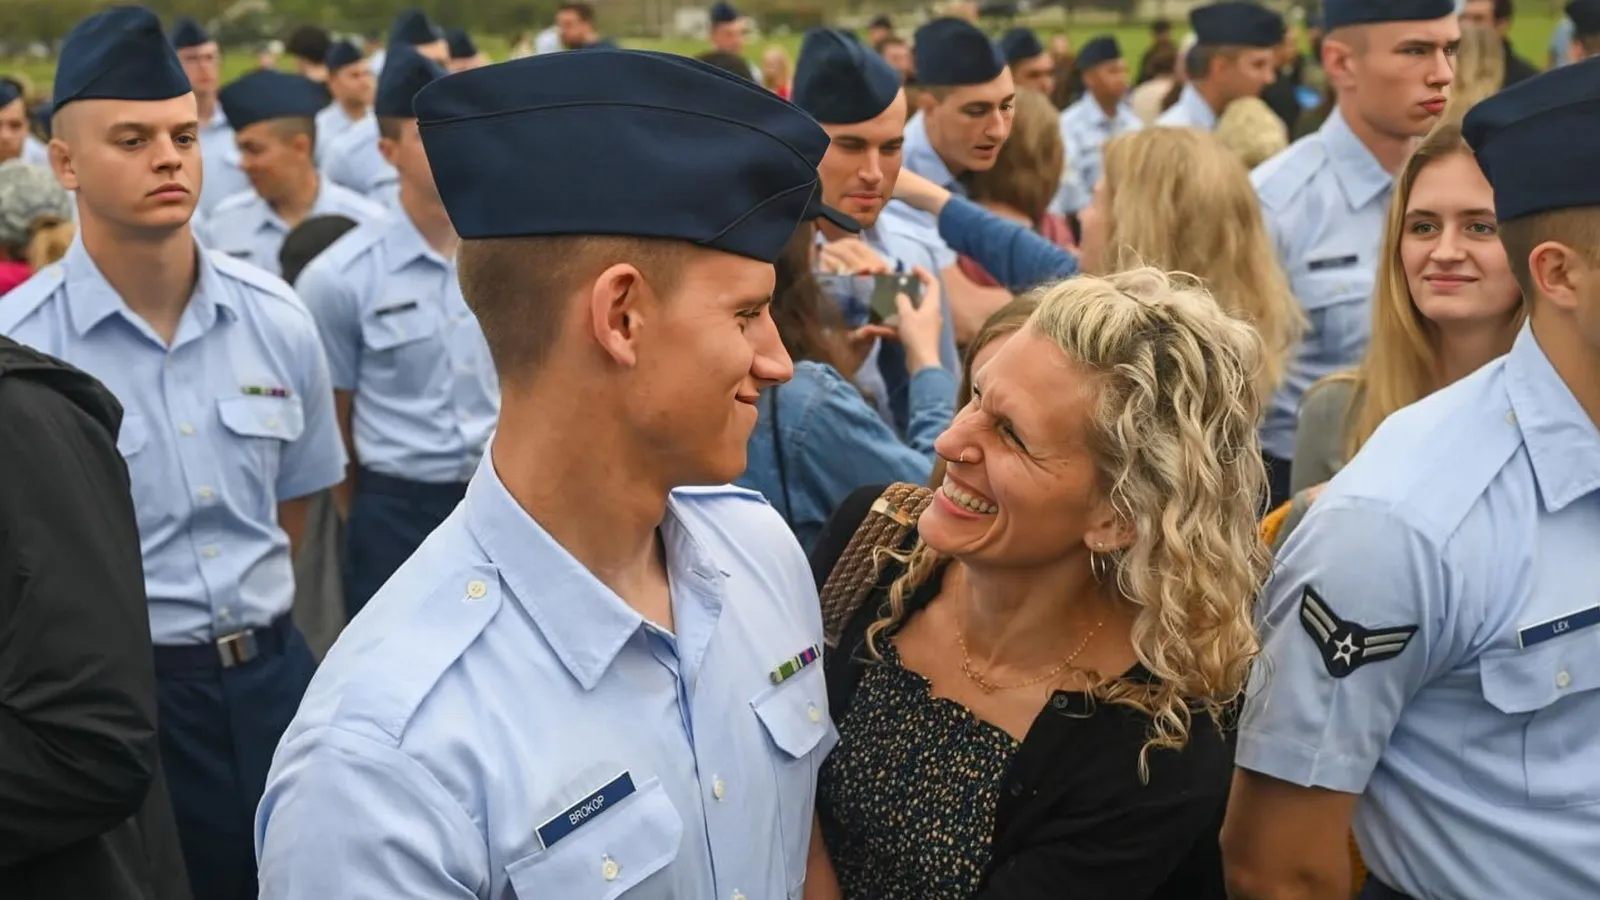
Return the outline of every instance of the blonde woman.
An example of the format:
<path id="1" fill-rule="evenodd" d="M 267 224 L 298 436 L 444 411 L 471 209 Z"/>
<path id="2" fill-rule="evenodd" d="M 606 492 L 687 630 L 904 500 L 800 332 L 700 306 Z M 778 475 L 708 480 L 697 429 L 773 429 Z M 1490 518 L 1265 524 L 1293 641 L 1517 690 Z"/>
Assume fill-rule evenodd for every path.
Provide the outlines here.
<path id="1" fill-rule="evenodd" d="M 61 259 L 70 247 L 75 235 L 72 196 L 61 187 L 51 171 L 15 159 L 0 164 L 0 296 L 28 279 L 38 270 Z"/>
<path id="2" fill-rule="evenodd" d="M 1245 166 L 1212 135 L 1192 129 L 1157 128 L 1121 136 L 1106 144 L 1104 174 L 1089 208 L 1079 215 L 1083 231 L 1079 262 L 1088 273 L 1117 272 L 1145 264 L 1197 276 L 1227 311 L 1257 327 L 1266 350 L 1253 384 L 1264 398 L 1280 385 L 1305 323 L 1277 259 Z"/>
<path id="3" fill-rule="evenodd" d="M 824 661 L 840 742 L 819 775 L 818 812 L 826 847 L 815 852 L 806 897 L 884 900 L 1221 899 L 1219 828 L 1232 762 L 1229 714 L 1257 649 L 1250 609 L 1268 561 L 1255 526 L 1255 500 L 1265 485 L 1255 437 L 1261 403 L 1250 387 L 1262 354 L 1257 331 L 1225 313 L 1204 289 L 1150 268 L 1101 278 L 1074 278 L 1037 292 L 1038 310 L 975 375 L 974 397 L 937 444 L 947 474 L 905 544 L 880 547 L 871 590 Z M 859 528 L 876 534 L 878 488 L 847 499 L 819 541 L 812 569 L 825 578 Z"/>
<path id="4" fill-rule="evenodd" d="M 1025 326 L 1037 307 L 1037 301 L 1032 295 L 1014 300 L 991 315 L 964 350 L 962 377 L 955 400 L 958 409 L 967 405 L 971 399 L 974 374 L 987 364 L 1010 339 Z M 945 465 L 943 458 L 937 458 L 929 482 L 930 488 L 937 488 L 944 483 Z"/>
<path id="5" fill-rule="evenodd" d="M 791 99 L 793 65 L 790 55 L 784 47 L 775 44 L 767 46 L 763 52 L 761 65 L 764 85 L 783 99 L 787 100 Z"/>
<path id="6" fill-rule="evenodd" d="M 1029 228 L 1051 243 L 1064 249 L 1074 249 L 1075 243 L 1070 227 L 1064 218 L 1048 210 L 1059 189 L 1064 168 L 1064 147 L 1056 108 L 1043 94 L 1023 89 L 1016 95 L 1012 130 L 990 170 L 972 173 L 969 186 L 970 198 L 998 216 Z M 996 286 L 1000 283 L 979 263 L 963 255 L 958 261 L 967 277 L 982 286 Z"/>
<path id="7" fill-rule="evenodd" d="M 1470 108 L 1505 87 L 1507 50 L 1502 38 L 1492 29 L 1477 27 L 1463 28 L 1455 68 L 1455 79 L 1451 86 L 1444 119 L 1459 121 Z"/>
<path id="8" fill-rule="evenodd" d="M 1525 317 L 1520 291 L 1499 238 L 1492 191 L 1456 124 L 1446 119 L 1417 147 L 1401 172 L 1387 222 L 1374 299 L 1371 340 L 1360 368 L 1333 375 L 1313 386 L 1302 399 L 1291 480 L 1295 501 L 1273 543 L 1281 546 L 1315 496 L 1316 488 L 1337 473 L 1360 449 L 1389 415 L 1452 383 L 1509 351 Z"/>
<path id="9" fill-rule="evenodd" d="M 1289 146 L 1289 131 L 1282 118 L 1264 101 L 1257 97 L 1246 97 L 1233 101 L 1220 117 L 1214 134 L 1218 141 L 1237 156 L 1247 169 L 1252 169 Z"/>

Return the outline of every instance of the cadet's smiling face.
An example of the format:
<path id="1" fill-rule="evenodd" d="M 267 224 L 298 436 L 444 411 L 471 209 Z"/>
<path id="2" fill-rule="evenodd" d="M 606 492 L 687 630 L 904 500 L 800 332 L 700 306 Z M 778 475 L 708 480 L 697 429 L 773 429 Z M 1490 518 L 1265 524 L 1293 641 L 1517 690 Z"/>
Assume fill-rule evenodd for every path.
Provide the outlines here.
<path id="1" fill-rule="evenodd" d="M 132 229 L 171 230 L 190 221 L 203 183 L 195 96 L 189 95 L 154 102 L 99 100 L 81 100 L 68 105 L 56 118 L 56 138 L 51 145 L 51 163 L 62 186 L 76 192 L 82 217 Z"/>
<path id="2" fill-rule="evenodd" d="M 987 84 L 946 88 L 944 99 L 940 101 L 929 92 L 921 97 L 930 143 L 955 176 L 970 171 L 986 171 L 994 166 L 1001 147 L 1009 136 L 1013 121 L 1016 90 L 1010 70 L 1005 68 L 998 77 Z"/>
<path id="3" fill-rule="evenodd" d="M 237 132 L 235 136 L 240 155 L 239 167 L 248 177 L 257 193 L 270 202 L 278 200 L 288 188 L 298 183 L 313 164 L 311 160 L 310 142 L 305 135 L 291 133 L 282 120 L 269 120 L 253 124 Z"/>
<path id="4" fill-rule="evenodd" d="M 16 158 L 21 155 L 28 132 L 28 121 L 25 101 L 19 98 L 0 108 L 0 162 Z"/>
<path id="5" fill-rule="evenodd" d="M 825 203 L 853 217 L 865 228 L 873 226 L 890 198 L 901 171 L 905 124 L 908 119 L 903 89 L 892 104 L 873 120 L 853 125 L 823 125 L 832 141 L 818 169 Z"/>

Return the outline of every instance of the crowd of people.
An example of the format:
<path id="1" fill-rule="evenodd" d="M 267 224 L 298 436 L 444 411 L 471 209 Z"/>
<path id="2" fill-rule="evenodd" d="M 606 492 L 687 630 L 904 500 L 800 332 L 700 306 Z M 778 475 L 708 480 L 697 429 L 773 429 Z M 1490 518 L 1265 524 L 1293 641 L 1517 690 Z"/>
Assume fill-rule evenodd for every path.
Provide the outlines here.
<path id="1" fill-rule="evenodd" d="M 618 48 L 579 1 L 498 63 L 418 9 L 400 14 L 381 45 L 301 27 L 274 59 L 224 83 L 221 49 L 202 23 L 114 5 L 66 34 L 52 86 L 0 81 L 0 898 L 188 900 L 320 898 L 656 898 L 660 900 L 1438 900 L 1600 897 L 1600 603 L 1586 600 L 1600 566 L 1600 0 L 1571 0 L 1542 70 L 1510 44 L 1511 0 L 1326 0 L 1302 28 L 1255 1 L 1220 0 L 1159 23 L 1136 66 L 1109 33 L 1081 43 L 1019 27 L 992 36 L 963 8 L 900 34 L 891 19 L 806 32 L 797 55 L 746 46 L 746 18 L 718 1 L 700 58 Z"/>

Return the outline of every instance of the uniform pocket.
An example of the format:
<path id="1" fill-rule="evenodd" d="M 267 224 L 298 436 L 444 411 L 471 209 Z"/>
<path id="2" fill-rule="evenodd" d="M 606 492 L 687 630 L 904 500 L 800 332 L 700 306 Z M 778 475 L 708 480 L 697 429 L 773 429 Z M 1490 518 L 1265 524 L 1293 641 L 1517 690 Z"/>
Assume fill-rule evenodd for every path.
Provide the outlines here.
<path id="1" fill-rule="evenodd" d="M 279 500 L 276 485 L 286 447 L 302 436 L 304 429 L 304 413 L 301 398 L 248 395 L 218 400 L 218 413 L 225 430 L 238 449 L 238 459 L 248 463 L 244 481 L 249 485 L 250 497 L 237 499 L 248 502 L 255 515 L 271 517 Z"/>
<path id="2" fill-rule="evenodd" d="M 567 900 L 610 900 L 624 896 L 669 898 L 667 887 L 647 894 L 650 886 L 642 884 L 676 858 L 683 834 L 683 822 L 658 779 L 650 779 L 639 790 L 549 847 L 508 865 L 505 870 L 516 896 L 525 900 L 560 898 Z"/>
<path id="3" fill-rule="evenodd" d="M 778 799 L 779 829 L 791 893 L 803 883 L 815 800 L 816 778 L 823 756 L 817 752 L 833 726 L 827 712 L 827 696 L 822 663 L 818 660 L 787 680 L 764 691 L 750 702 L 772 744 L 772 759 Z"/>

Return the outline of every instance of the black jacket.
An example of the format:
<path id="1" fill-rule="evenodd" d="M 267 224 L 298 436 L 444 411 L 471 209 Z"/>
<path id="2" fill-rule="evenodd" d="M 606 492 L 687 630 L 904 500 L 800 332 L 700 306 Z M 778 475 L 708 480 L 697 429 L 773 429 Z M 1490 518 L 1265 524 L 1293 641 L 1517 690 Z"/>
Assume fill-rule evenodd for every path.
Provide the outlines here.
<path id="1" fill-rule="evenodd" d="M 1510 41 L 1506 39 L 1504 43 L 1505 61 L 1505 76 L 1503 86 L 1508 87 L 1533 77 L 1541 72 L 1535 65 L 1519 56 L 1514 51 Z"/>
<path id="2" fill-rule="evenodd" d="M 139 542 L 127 469 L 115 446 L 122 408 L 99 381 L 60 362 L 0 337 L 0 899 L 185 900 L 190 896 L 175 824 L 159 762 L 154 669 Z"/>

